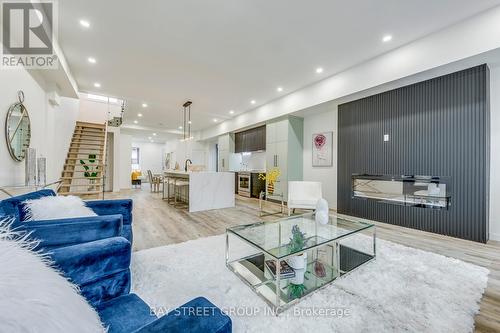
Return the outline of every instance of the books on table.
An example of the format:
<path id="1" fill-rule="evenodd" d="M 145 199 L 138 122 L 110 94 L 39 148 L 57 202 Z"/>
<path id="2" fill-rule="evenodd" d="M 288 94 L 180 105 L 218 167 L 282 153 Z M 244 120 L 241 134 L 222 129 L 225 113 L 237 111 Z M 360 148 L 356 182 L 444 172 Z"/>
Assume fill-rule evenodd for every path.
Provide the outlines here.
<path id="1" fill-rule="evenodd" d="M 291 278 L 295 277 L 295 272 L 292 267 L 289 266 L 287 262 L 283 260 L 283 261 L 280 262 L 280 279 L 284 279 Z M 273 260 L 266 260 L 265 263 L 266 266 L 271 273 L 274 279 L 276 276 L 276 262 Z"/>

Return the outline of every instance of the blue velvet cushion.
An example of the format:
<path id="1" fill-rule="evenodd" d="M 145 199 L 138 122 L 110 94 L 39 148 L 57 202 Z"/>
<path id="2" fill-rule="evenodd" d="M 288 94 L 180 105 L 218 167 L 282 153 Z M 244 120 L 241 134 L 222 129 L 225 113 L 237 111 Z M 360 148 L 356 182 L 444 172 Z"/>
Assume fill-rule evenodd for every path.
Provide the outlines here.
<path id="1" fill-rule="evenodd" d="M 104 200 L 86 201 L 86 206 L 92 209 L 96 214 L 100 216 L 117 214 L 121 214 L 123 217 L 123 222 L 124 226 L 132 224 L 132 217 L 133 201 L 130 199 L 121 199 L 119 200 Z"/>
<path id="2" fill-rule="evenodd" d="M 96 309 L 105 327 L 109 327 L 108 333 L 116 333 L 133 332 L 147 324 L 154 321 L 158 318 L 151 312 L 149 306 L 140 298 L 134 294 L 123 295 L 103 303 L 96 307 Z M 167 329 L 162 332 L 169 332 Z"/>
<path id="3" fill-rule="evenodd" d="M 129 269 L 131 257 L 131 244 L 124 237 L 114 237 L 71 246 L 56 248 L 47 252 L 55 264 L 55 268 L 59 269 L 68 279 L 79 286 L 86 299 L 93 304 L 105 301 L 109 299 L 129 292 L 130 288 L 130 273 Z"/>
<path id="4" fill-rule="evenodd" d="M 53 249 L 48 252 L 49 256 L 56 262 L 56 267 L 63 271 L 68 278 L 78 285 L 86 284 L 116 273 L 128 269 L 130 265 L 131 255 L 131 245 L 124 237 L 113 237 L 110 238 L 64 247 Z"/>
<path id="5" fill-rule="evenodd" d="M 102 239 L 118 236 L 122 234 L 122 215 L 110 215 L 101 217 L 99 216 L 50 220 L 43 220 L 24 222 L 19 225 L 15 230 L 30 232 L 30 238 L 40 240 L 37 249 L 41 248 L 48 249 L 55 247 L 67 246 Z"/>
<path id="6" fill-rule="evenodd" d="M 199 297 L 192 300 L 155 321 L 152 322 L 137 330 L 136 333 L 153 333 L 158 332 L 181 333 L 232 333 L 232 320 L 218 308 L 204 297 Z"/>
<path id="7" fill-rule="evenodd" d="M 0 216 L 12 216 L 15 218 L 14 227 L 21 222 L 26 220 L 26 215 L 24 211 L 24 206 L 23 202 L 27 200 L 33 200 L 48 196 L 54 196 L 56 195 L 54 191 L 49 189 L 46 189 L 37 191 L 14 197 L 0 201 Z"/>

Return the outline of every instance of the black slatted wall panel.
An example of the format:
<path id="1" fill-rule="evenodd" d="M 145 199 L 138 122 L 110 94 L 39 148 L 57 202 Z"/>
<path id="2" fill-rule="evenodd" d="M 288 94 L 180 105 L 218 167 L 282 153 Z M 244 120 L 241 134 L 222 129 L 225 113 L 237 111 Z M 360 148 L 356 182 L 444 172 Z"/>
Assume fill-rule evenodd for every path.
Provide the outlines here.
<path id="1" fill-rule="evenodd" d="M 488 241 L 489 161 L 490 129 L 489 110 L 489 72 L 486 64 L 462 71 L 351 102 L 339 106 L 338 176 L 338 212 L 388 223 L 481 242 Z M 352 198 L 351 177 L 353 173 L 403 175 L 452 176 L 452 206 L 447 210 L 441 210 L 394 205 L 375 201 Z M 383 134 L 390 134 L 390 142 L 383 142 Z"/>

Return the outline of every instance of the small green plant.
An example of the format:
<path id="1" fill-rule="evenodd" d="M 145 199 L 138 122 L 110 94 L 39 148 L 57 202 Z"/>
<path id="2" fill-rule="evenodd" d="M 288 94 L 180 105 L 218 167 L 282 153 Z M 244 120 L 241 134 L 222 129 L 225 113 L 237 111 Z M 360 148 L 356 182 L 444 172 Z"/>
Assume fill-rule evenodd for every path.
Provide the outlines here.
<path id="1" fill-rule="evenodd" d="M 93 178 L 97 177 L 99 169 L 99 167 L 97 166 L 92 166 L 86 165 L 85 161 L 82 159 L 80 159 L 80 163 L 83 167 L 85 169 L 84 176 L 85 177 L 89 178 Z M 96 161 L 96 155 L 94 154 L 89 154 L 87 159 L 89 164 L 94 164 Z"/>
<path id="2" fill-rule="evenodd" d="M 301 250 L 305 247 L 306 240 L 305 233 L 301 232 L 301 231 L 298 225 L 294 225 L 292 228 L 292 236 L 290 239 L 289 248 L 290 252 L 297 252 Z"/>
<path id="3" fill-rule="evenodd" d="M 299 298 L 303 296 L 306 290 L 306 286 L 303 284 L 296 284 L 290 283 L 288 286 L 288 294 L 289 298 L 294 299 L 295 299 Z"/>

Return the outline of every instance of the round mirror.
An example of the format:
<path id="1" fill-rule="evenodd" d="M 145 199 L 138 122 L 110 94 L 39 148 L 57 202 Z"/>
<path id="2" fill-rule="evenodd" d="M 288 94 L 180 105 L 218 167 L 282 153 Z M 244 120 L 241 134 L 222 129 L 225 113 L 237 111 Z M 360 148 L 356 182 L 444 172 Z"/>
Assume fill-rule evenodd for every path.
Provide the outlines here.
<path id="1" fill-rule="evenodd" d="M 24 96 L 21 91 L 19 94 L 19 102 L 12 105 L 8 110 L 5 128 L 6 135 L 6 139 L 10 154 L 15 161 L 23 161 L 26 155 L 27 147 L 29 149 L 31 132 L 30 125 L 30 121 L 27 109 L 23 106 Z"/>

